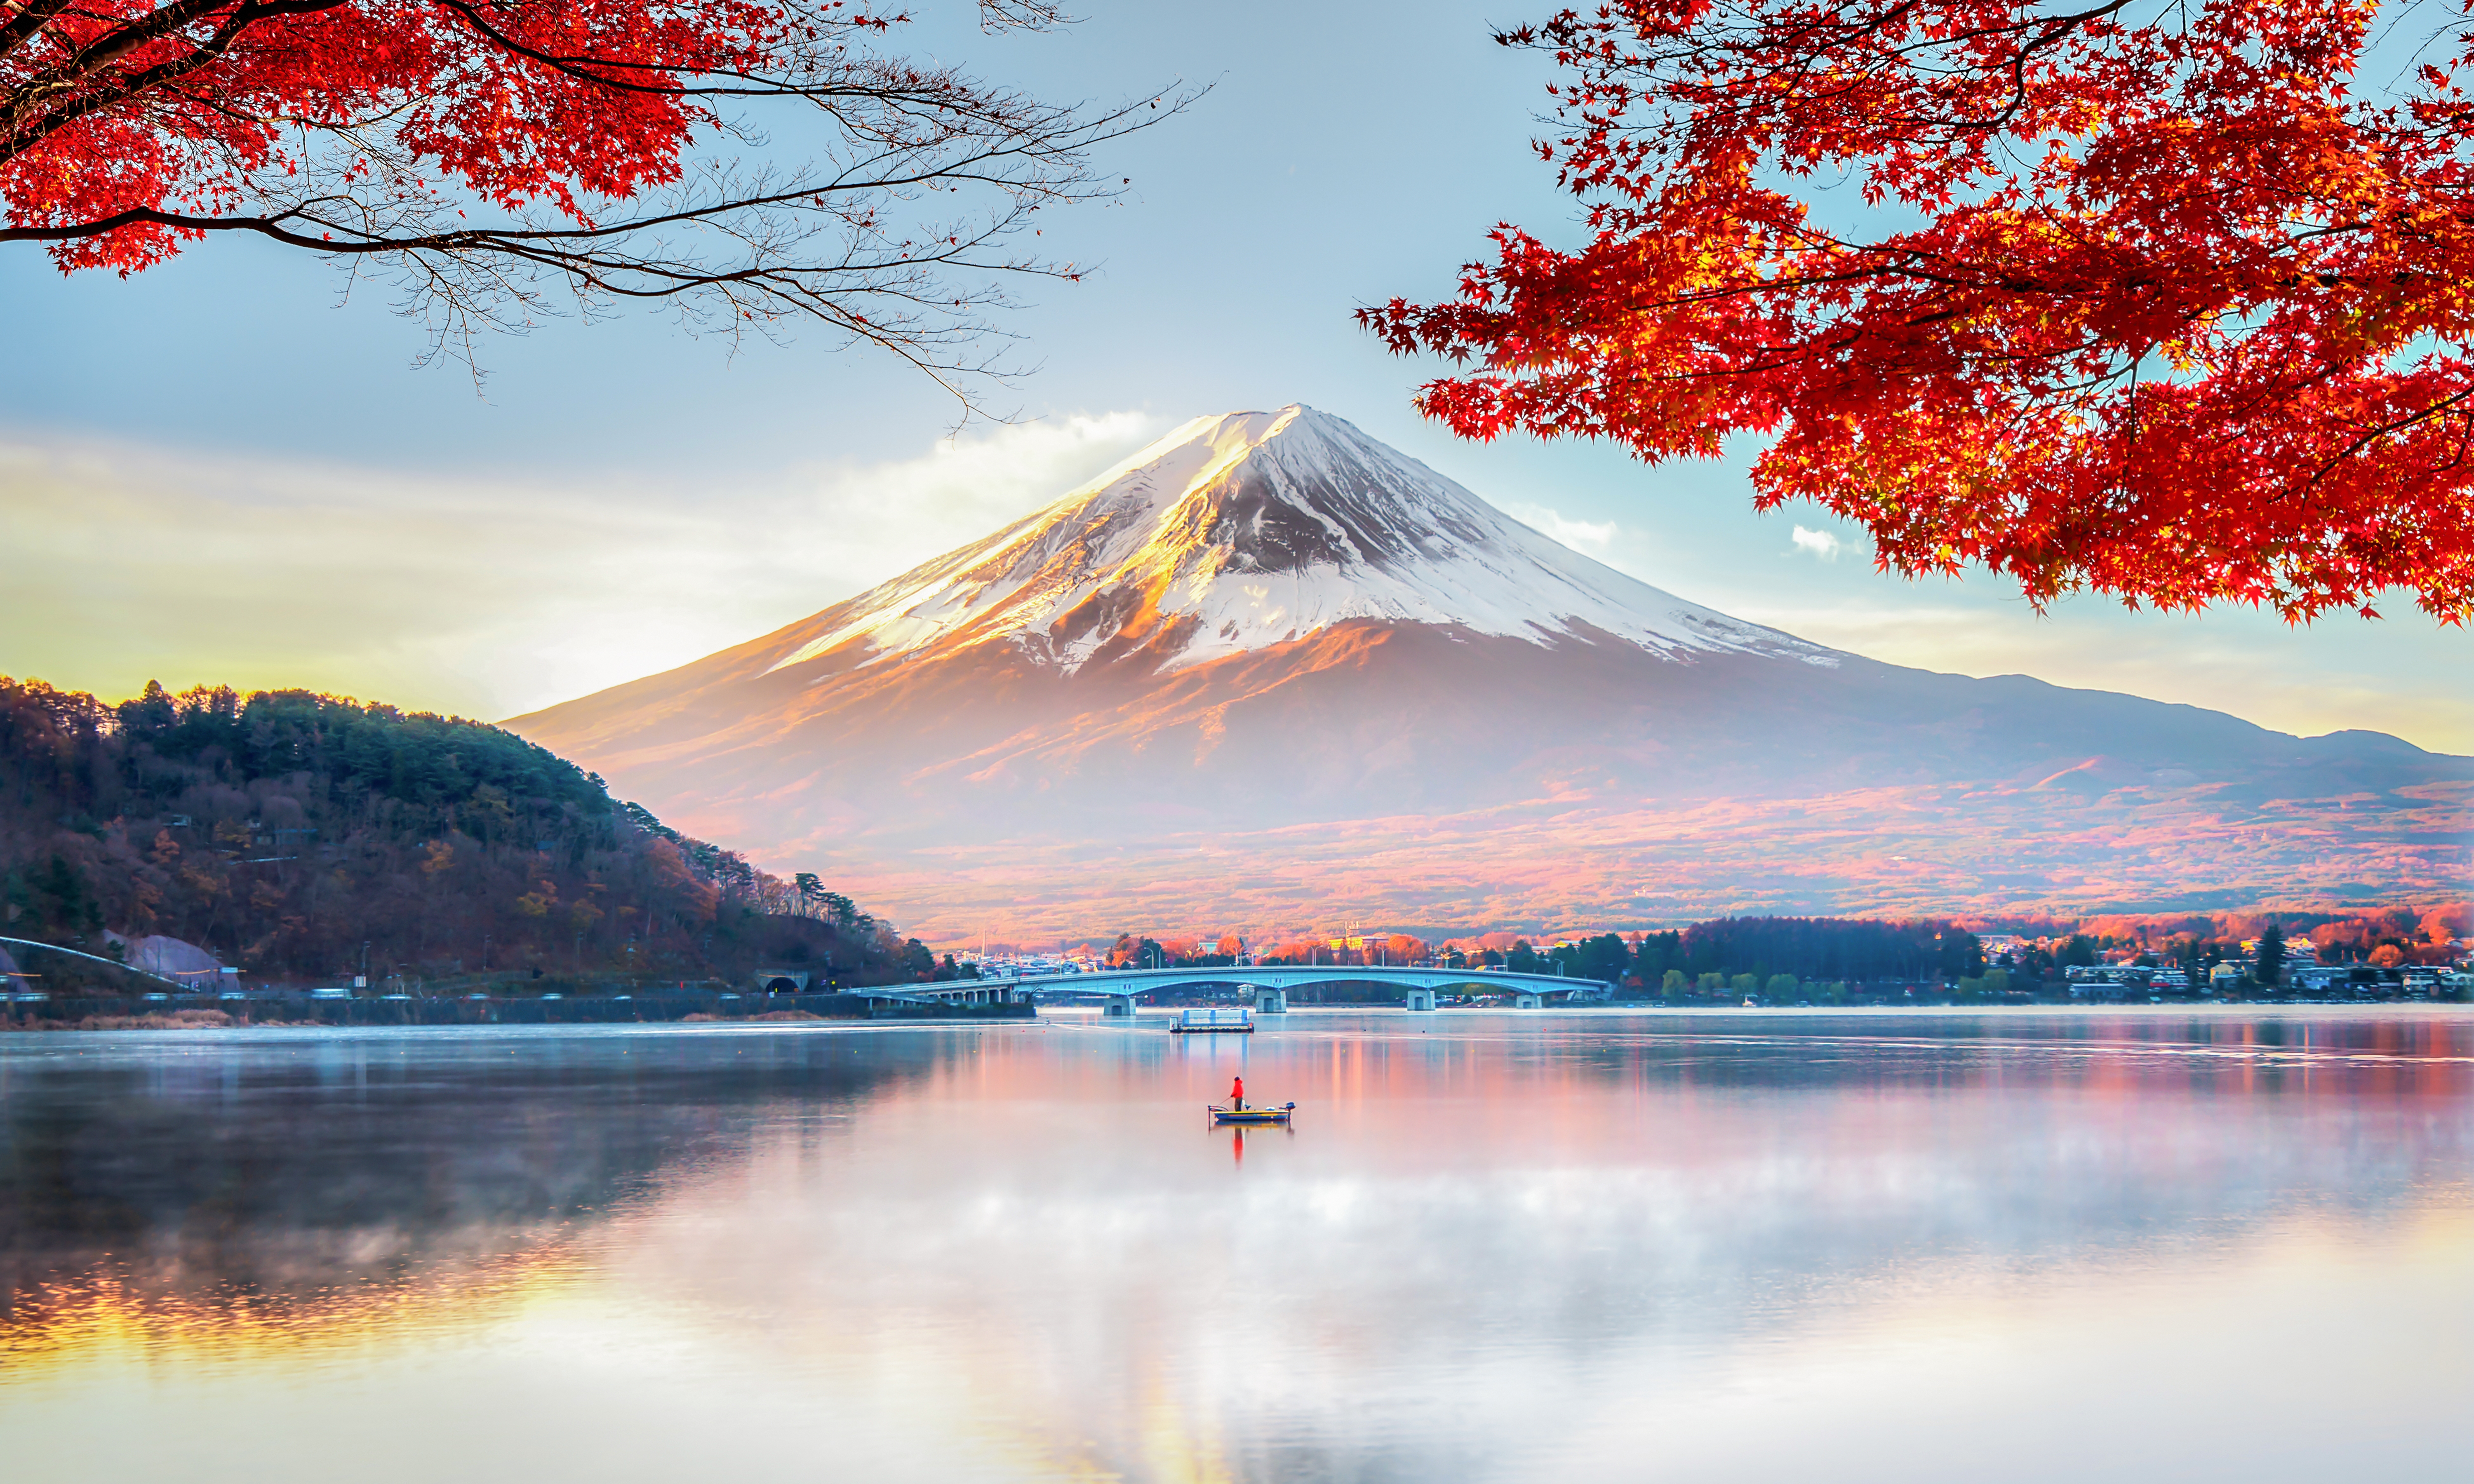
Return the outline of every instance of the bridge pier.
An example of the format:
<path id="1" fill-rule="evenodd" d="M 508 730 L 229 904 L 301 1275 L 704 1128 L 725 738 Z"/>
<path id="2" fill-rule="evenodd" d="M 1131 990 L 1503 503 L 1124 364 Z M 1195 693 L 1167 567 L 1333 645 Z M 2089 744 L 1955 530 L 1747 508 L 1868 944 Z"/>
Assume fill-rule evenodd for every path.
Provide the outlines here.
<path id="1" fill-rule="evenodd" d="M 1253 1008 L 1256 1014 L 1285 1014 L 1288 1008 L 1288 1000 L 1285 989 L 1263 987 L 1256 987 L 1253 991 Z"/>
<path id="2" fill-rule="evenodd" d="M 1516 1008 L 1524 1009 L 1538 1009 L 1542 1007 L 1542 995 L 1533 991 L 1524 990 L 1516 992 L 1515 1000 Z"/>
<path id="3" fill-rule="evenodd" d="M 1412 987 L 1405 992 L 1405 1010 L 1412 1012 L 1434 1012 L 1437 1008 L 1437 993 L 1433 989 Z"/>
<path id="4" fill-rule="evenodd" d="M 1135 1000 L 1132 993 L 1110 994 L 1104 1015 L 1108 1017 L 1132 1017 L 1135 1014 Z"/>

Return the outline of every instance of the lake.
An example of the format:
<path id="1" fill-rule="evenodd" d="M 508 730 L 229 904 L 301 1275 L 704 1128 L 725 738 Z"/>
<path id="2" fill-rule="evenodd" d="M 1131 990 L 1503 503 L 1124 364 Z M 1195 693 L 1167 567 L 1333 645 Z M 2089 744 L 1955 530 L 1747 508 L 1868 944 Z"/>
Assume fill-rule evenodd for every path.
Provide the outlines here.
<path id="1" fill-rule="evenodd" d="M 1059 1016 L 1028 1027 L 727 1026 L 0 1035 L 0 1466 L 12 1484 L 125 1479 L 290 1481 L 700 1480 L 2279 1480 L 2455 1474 L 2474 1379 L 2474 1014 L 2399 1007 L 2365 1012 L 1295 1012 L 1242 1039 Z M 1250 1101 L 1299 1103 L 1294 1130 L 1212 1131 L 1201 1111 L 1242 1072 Z"/>

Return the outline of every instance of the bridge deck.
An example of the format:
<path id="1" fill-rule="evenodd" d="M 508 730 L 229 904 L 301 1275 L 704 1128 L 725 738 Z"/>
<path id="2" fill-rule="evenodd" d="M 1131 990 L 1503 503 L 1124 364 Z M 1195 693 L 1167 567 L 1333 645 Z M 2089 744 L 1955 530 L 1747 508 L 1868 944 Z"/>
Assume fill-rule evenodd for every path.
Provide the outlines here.
<path id="1" fill-rule="evenodd" d="M 1176 987 L 1210 984 L 1233 984 L 1249 989 L 1289 990 L 1316 984 L 1376 983 L 1428 990 L 1464 986 L 1484 990 L 1525 992 L 1540 994 L 1599 996 L 1613 992 L 1606 981 L 1491 970 L 1310 966 L 1236 966 L 1017 976 L 904 987 L 904 993 L 944 998 L 999 988 L 1010 993 L 1091 995 L 1097 997 L 1133 996 Z"/>

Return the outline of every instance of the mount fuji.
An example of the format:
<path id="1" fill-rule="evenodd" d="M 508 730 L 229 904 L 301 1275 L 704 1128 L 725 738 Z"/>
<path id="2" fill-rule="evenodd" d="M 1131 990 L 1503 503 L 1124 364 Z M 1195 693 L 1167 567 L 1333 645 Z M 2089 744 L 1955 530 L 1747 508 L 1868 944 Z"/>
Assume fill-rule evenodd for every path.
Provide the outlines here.
<path id="1" fill-rule="evenodd" d="M 1670 658 L 1693 652 L 1783 654 L 1831 663 L 1831 652 L 1681 601 L 1538 535 L 1450 481 L 1377 443 L 1346 422 L 1296 404 L 1274 413 L 1240 413 L 1190 421 L 1075 492 L 985 539 L 921 566 L 800 625 L 817 632 L 773 664 L 790 666 L 863 642 L 868 665 L 940 647 L 1004 643 L 1063 674 L 1138 655 L 1170 670 L 1296 640 L 1319 630 L 1355 621 L 1443 626 L 1546 645 L 1594 630 Z"/>
<path id="2" fill-rule="evenodd" d="M 684 666 L 508 722 L 676 823 L 781 869 L 816 870 L 932 940 L 1242 927 L 1261 933 L 1337 922 L 1554 926 L 1650 924 L 1730 911 L 1870 913 L 2158 910 L 2463 893 L 2474 809 L 2474 764 L 2367 731 L 2297 739 L 2216 712 L 2008 677 L 1979 680 L 1881 664 L 1696 606 L 1564 547 L 1335 417 L 1295 406 L 1198 419 L 1017 523 L 771 634 Z"/>

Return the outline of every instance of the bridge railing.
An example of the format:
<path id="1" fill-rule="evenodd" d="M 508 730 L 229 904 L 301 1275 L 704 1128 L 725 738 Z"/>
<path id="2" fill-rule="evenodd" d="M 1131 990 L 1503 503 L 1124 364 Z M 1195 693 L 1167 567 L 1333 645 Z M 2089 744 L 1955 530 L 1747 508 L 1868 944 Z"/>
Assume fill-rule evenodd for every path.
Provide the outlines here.
<path id="1" fill-rule="evenodd" d="M 1225 984 L 1249 989 L 1288 990 L 1317 984 L 1369 983 L 1399 986 L 1403 990 L 1436 990 L 1462 985 L 1484 990 L 1547 995 L 1604 995 L 1613 993 L 1611 982 L 1562 976 L 1458 969 L 1353 966 L 1238 966 L 1181 969 L 1109 970 L 1079 974 L 1026 976 L 995 981 L 1032 994 L 1117 998 L 1191 985 Z"/>

